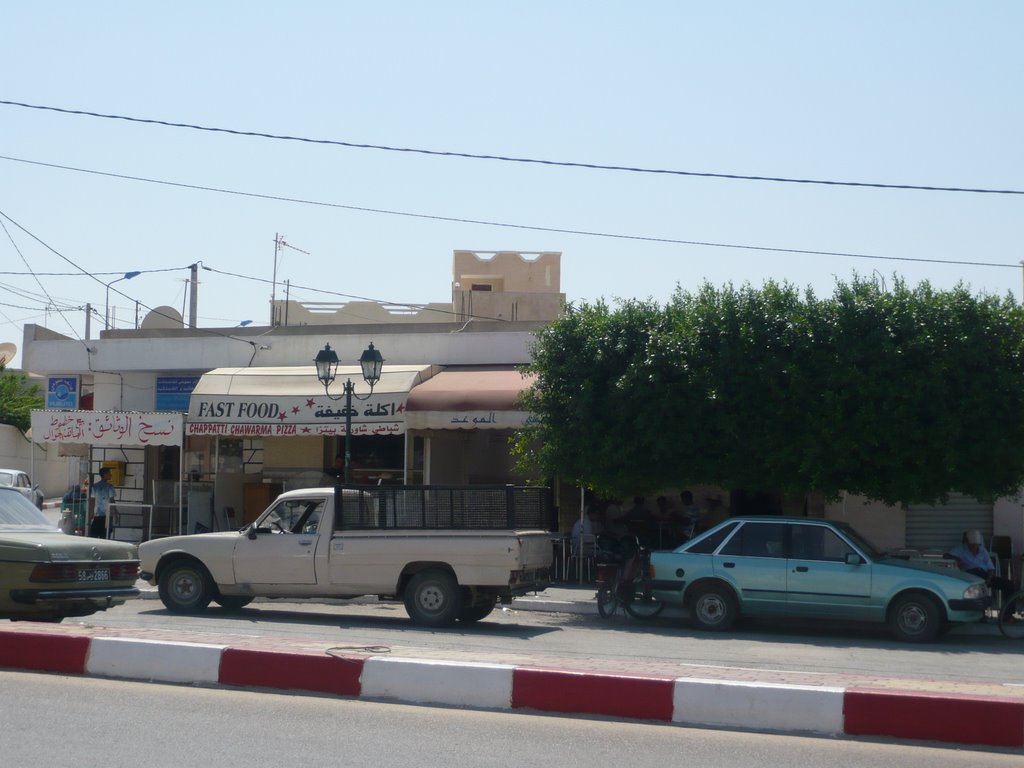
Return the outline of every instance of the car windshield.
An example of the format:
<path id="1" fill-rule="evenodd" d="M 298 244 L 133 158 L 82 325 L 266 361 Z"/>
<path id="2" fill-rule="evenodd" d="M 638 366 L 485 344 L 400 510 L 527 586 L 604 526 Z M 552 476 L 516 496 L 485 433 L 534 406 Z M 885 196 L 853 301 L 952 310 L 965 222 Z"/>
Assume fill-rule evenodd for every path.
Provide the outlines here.
<path id="1" fill-rule="evenodd" d="M 858 548 L 872 560 L 877 560 L 886 557 L 880 552 L 866 539 L 848 524 L 844 522 L 837 522 L 836 527 Z"/>
<path id="2" fill-rule="evenodd" d="M 45 515 L 23 496 L 15 491 L 2 490 L 0 494 L 0 530 L 6 531 L 47 530 L 56 530 L 56 526 L 49 522 Z"/>

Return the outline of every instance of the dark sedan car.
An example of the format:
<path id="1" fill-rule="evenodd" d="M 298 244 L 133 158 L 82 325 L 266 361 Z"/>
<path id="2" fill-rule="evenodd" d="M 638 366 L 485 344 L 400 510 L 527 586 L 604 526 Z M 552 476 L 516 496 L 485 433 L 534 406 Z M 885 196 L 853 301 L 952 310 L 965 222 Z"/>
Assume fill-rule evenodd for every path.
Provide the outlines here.
<path id="1" fill-rule="evenodd" d="M 140 593 L 135 586 L 139 571 L 136 547 L 129 543 L 66 535 L 48 521 L 38 509 L 13 488 L 0 487 L 0 618 L 46 621 L 59 621 L 65 617 L 84 616 L 121 604 Z"/>

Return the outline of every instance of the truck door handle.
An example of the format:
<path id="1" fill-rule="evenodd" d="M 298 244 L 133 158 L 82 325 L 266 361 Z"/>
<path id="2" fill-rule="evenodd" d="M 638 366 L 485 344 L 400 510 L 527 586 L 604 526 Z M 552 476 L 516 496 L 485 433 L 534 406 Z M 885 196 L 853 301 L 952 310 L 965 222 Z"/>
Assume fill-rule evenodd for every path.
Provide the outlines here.
<path id="1" fill-rule="evenodd" d="M 733 568 L 735 567 L 735 563 L 733 562 L 724 562 L 723 565 L 724 568 Z"/>
<path id="2" fill-rule="evenodd" d="M 808 572 L 809 568 L 806 566 L 797 566 L 795 569 L 796 572 Z"/>
<path id="3" fill-rule="evenodd" d="M 301 541 L 297 543 L 300 545 L 299 546 L 307 547 L 312 546 L 313 541 Z"/>

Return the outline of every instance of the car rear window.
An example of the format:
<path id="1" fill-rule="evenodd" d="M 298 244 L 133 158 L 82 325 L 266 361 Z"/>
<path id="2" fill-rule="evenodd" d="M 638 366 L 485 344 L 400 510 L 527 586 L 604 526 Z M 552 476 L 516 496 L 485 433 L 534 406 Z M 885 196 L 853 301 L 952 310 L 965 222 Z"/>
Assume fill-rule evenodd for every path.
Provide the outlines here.
<path id="1" fill-rule="evenodd" d="M 720 529 L 697 541 L 692 545 L 687 547 L 685 551 L 700 554 L 712 554 L 720 545 L 735 529 L 737 524 L 733 523 L 725 526 Z"/>
<path id="2" fill-rule="evenodd" d="M 746 522 L 737 533 L 724 546 L 720 554 L 725 555 L 738 556 L 782 558 L 786 557 L 786 539 L 787 525 L 783 523 Z"/>

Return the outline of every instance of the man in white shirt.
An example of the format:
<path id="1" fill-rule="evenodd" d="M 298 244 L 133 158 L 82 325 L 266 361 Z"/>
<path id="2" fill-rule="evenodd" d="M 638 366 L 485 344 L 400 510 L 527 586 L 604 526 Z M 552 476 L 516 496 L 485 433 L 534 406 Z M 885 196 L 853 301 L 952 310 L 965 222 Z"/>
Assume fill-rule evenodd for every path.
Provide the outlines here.
<path id="1" fill-rule="evenodd" d="M 979 530 L 969 530 L 964 534 L 963 541 L 945 554 L 956 561 L 958 566 L 961 570 L 983 578 L 990 589 L 1001 591 L 1006 598 L 1016 590 L 1011 581 L 995 574 L 994 563 L 983 543 L 983 538 Z"/>

